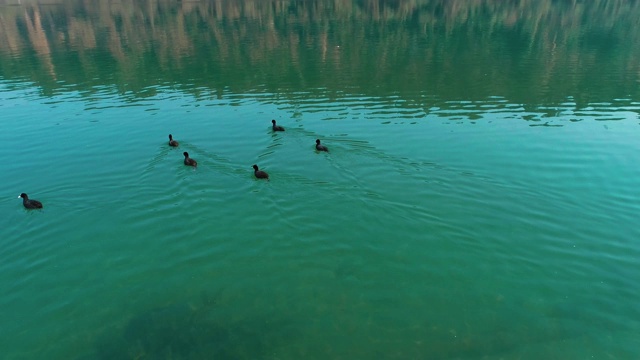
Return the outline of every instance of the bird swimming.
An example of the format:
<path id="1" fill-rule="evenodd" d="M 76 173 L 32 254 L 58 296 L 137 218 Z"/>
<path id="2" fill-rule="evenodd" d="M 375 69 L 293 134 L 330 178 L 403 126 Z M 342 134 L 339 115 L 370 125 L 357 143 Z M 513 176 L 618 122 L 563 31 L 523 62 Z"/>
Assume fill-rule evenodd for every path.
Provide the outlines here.
<path id="1" fill-rule="evenodd" d="M 285 131 L 284 127 L 276 125 L 276 120 L 272 120 L 272 125 L 273 131 Z"/>
<path id="2" fill-rule="evenodd" d="M 22 193 L 17 197 L 23 199 L 23 206 L 28 209 L 38 209 L 43 208 L 43 206 L 41 202 L 36 200 L 31 200 L 29 199 L 27 194 L 26 193 Z"/>
<path id="3" fill-rule="evenodd" d="M 184 163 L 185 165 L 190 166 L 197 167 L 197 161 L 194 159 L 190 158 L 188 152 L 184 152 L 183 155 L 185 156 Z"/>
<path id="4" fill-rule="evenodd" d="M 173 140 L 172 134 L 169 134 L 169 146 L 175 147 L 179 146 L 179 143 L 177 141 Z"/>
<path id="5" fill-rule="evenodd" d="M 254 172 L 255 177 L 259 179 L 269 179 L 269 175 L 265 171 L 259 170 L 258 166 L 254 164 L 253 166 Z"/>
<path id="6" fill-rule="evenodd" d="M 327 147 L 321 144 L 319 139 L 316 139 L 316 147 L 315 145 L 316 150 L 321 151 L 329 152 L 327 151 L 329 151 Z"/>

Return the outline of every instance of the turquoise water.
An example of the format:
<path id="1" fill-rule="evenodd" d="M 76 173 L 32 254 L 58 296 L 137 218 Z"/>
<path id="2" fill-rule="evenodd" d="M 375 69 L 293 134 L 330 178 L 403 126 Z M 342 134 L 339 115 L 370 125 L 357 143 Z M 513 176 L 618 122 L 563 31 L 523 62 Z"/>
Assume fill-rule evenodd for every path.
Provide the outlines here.
<path id="1" fill-rule="evenodd" d="M 125 2 L 92 6 L 78 1 L 17 4 L 0 2 L 0 126 L 2 137 L 0 197 L 0 351 L 9 359 L 636 359 L 640 337 L 638 242 L 640 136 L 640 3 L 596 0 L 589 4 L 543 1 L 517 3 L 439 1 Z M 22 191 L 44 203 L 44 210 L 26 211 L 17 197 Z M 253 163 L 271 174 L 269 182 L 253 179 Z M 182 164 L 184 150 L 200 163 L 196 171 Z M 313 150 L 317 137 L 331 149 L 327 154 Z M 181 143 L 177 149 L 167 146 L 169 132 Z M 271 132 L 271 118 L 287 130 Z"/>

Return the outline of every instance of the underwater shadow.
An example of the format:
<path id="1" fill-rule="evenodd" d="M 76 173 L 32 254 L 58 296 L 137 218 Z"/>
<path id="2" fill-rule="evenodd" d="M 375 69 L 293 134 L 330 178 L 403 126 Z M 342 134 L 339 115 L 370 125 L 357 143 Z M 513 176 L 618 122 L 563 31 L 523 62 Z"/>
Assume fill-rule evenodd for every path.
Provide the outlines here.
<path id="1" fill-rule="evenodd" d="M 265 318 L 252 320 L 230 320 L 216 308 L 214 302 L 209 302 L 198 307 L 188 303 L 179 303 L 153 308 L 134 316 L 121 328 L 113 329 L 96 341 L 94 359 L 101 359 L 249 359 L 268 358 L 287 338 L 291 339 L 292 331 L 287 331 L 287 327 Z"/>

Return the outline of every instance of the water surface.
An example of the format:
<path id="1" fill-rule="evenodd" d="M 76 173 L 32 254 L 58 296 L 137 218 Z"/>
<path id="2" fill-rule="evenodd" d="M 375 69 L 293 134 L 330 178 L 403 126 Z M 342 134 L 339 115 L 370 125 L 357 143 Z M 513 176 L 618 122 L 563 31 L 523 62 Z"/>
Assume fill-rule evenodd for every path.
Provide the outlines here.
<path id="1" fill-rule="evenodd" d="M 178 2 L 161 0 L 111 3 L 0 1 L 0 130 L 2 136 L 0 200 L 0 277 L 1 307 L 0 348 L 6 359 L 374 359 L 637 359 L 640 328 L 637 214 L 639 210 L 640 3 L 627 1 L 558 2 L 554 1 L 218 1 Z M 44 203 L 44 210 L 26 211 L 16 196 L 23 191 Z M 269 172 L 270 182 L 253 179 L 252 163 Z M 184 150 L 200 163 L 196 171 L 182 164 Z M 317 137 L 331 150 L 327 154 L 313 150 Z M 177 149 L 167 146 L 169 132 L 181 143 Z M 271 132 L 271 118 L 287 130 Z"/>

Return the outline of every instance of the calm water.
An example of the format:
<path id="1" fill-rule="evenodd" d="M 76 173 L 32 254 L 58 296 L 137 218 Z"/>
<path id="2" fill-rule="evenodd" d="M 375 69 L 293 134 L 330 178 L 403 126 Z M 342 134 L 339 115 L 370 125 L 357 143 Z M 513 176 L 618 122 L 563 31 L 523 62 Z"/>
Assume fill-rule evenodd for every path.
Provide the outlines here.
<path id="1" fill-rule="evenodd" d="M 112 2 L 0 0 L 0 174 L 0 350 L 3 359 L 637 359 L 640 355 L 640 231 L 637 226 L 640 203 L 640 1 L 340 1 L 132 1 Z M 22 191 L 44 203 L 44 210 L 26 211 L 17 196 Z M 254 179 L 251 167 L 255 162 L 272 175 L 269 182 Z M 183 165 L 183 150 L 200 162 L 197 171 Z M 316 137 L 331 149 L 328 154 L 313 151 Z M 272 133 L 270 119 L 287 128 L 285 132 Z M 181 143 L 178 149 L 167 146 L 169 132 Z"/>

